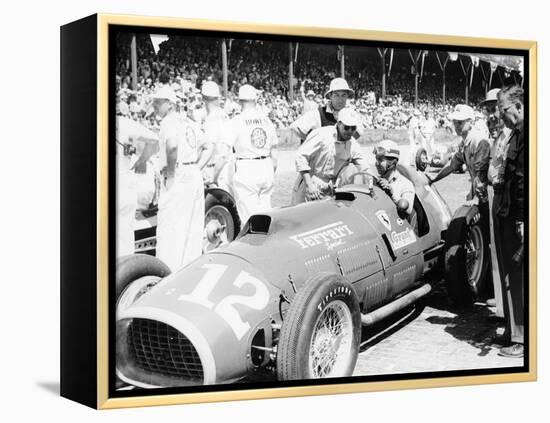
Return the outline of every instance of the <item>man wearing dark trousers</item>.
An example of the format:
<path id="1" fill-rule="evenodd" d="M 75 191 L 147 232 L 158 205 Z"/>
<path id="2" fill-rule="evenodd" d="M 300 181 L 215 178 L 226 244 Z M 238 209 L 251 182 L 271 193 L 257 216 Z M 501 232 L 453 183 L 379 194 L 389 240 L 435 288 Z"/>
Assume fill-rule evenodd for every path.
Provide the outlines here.
<path id="1" fill-rule="evenodd" d="M 498 95 L 498 107 L 500 116 L 504 123 L 512 132 L 506 154 L 505 163 L 501 171 L 501 176 L 494 185 L 494 197 L 492 214 L 494 219 L 494 230 L 500 234 L 500 241 L 496 247 L 499 267 L 501 276 L 504 308 L 506 324 L 505 334 L 510 344 L 501 349 L 499 354 L 503 356 L 521 358 L 524 353 L 524 268 L 523 254 L 525 210 L 525 187 L 524 180 L 525 176 L 524 155 L 524 110 L 523 89 L 517 86 L 510 86 L 502 89 Z"/>

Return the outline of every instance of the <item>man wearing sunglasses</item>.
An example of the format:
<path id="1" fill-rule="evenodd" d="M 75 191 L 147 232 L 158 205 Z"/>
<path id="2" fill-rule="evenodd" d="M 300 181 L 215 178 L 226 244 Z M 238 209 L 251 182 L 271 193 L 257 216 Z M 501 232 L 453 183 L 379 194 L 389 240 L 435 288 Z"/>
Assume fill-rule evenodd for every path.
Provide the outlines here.
<path id="1" fill-rule="evenodd" d="M 498 113 L 497 98 L 500 89 L 496 88 L 487 92 L 486 97 L 480 104 L 480 106 L 485 116 L 486 123 L 490 138 L 494 145 L 495 141 L 509 137 L 511 130 L 505 126 Z M 494 157 L 492 153 L 491 157 Z"/>
<path id="2" fill-rule="evenodd" d="M 415 192 L 413 183 L 400 174 L 396 167 L 400 156 L 400 152 L 395 142 L 390 140 L 383 140 L 375 147 L 373 152 L 376 160 L 375 165 L 378 172 L 379 178 L 376 178 L 376 184 L 387 193 L 398 207 L 406 216 L 410 216 L 413 210 Z M 406 199 L 406 203 L 402 201 Z"/>
<path id="3" fill-rule="evenodd" d="M 368 170 L 368 165 L 359 145 L 352 137 L 356 130 L 360 120 L 358 114 L 350 108 L 344 108 L 339 112 L 337 125 L 322 127 L 312 131 L 305 141 L 298 149 L 296 155 L 296 168 L 300 174 L 294 186 L 291 203 L 296 204 L 306 201 L 318 200 L 330 194 L 331 188 L 345 168 L 351 163 L 355 164 L 360 172 Z"/>

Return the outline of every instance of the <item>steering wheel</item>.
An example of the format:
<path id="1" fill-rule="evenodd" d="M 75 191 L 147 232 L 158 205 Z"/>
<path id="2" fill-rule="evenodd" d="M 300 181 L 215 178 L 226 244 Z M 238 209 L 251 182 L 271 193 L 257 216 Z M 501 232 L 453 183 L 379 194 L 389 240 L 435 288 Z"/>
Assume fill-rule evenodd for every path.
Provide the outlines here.
<path id="1" fill-rule="evenodd" d="M 359 171 L 352 173 L 349 177 L 349 178 L 352 182 L 356 176 L 366 176 L 371 178 L 375 181 L 379 179 L 377 176 L 369 172 L 365 171 Z M 363 184 L 366 184 L 364 181 Z"/>

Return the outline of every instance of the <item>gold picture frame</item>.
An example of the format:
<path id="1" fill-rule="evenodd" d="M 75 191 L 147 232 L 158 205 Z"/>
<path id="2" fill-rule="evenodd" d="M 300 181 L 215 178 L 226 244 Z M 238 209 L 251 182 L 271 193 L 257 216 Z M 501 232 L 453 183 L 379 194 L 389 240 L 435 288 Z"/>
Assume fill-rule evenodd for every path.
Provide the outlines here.
<path id="1" fill-rule="evenodd" d="M 88 229 L 95 228 L 95 239 L 85 239 L 96 244 L 84 259 L 96 283 L 90 290 L 96 294 L 89 306 L 95 308 L 88 318 L 90 327 L 95 329 L 94 340 L 87 336 L 85 346 L 93 343 L 95 350 L 88 364 L 95 370 L 95 384 L 88 380 L 78 381 L 78 368 L 87 362 L 72 360 L 76 343 L 83 342 L 79 337 L 78 328 L 73 328 L 69 321 L 76 318 L 76 309 L 68 303 L 77 299 L 76 287 L 69 287 L 69 275 L 77 264 L 68 261 L 70 246 L 62 241 L 62 261 L 67 268 L 62 274 L 62 374 L 61 387 L 62 395 L 98 409 L 225 401 L 394 390 L 533 381 L 537 379 L 537 266 L 535 253 L 528 254 L 528 341 L 528 369 L 520 372 L 450 376 L 443 377 L 351 382 L 327 385 L 312 385 L 241 389 L 220 390 L 200 392 L 150 394 L 112 397 L 109 390 L 109 380 L 113 377 L 109 365 L 110 326 L 109 293 L 110 267 L 109 256 L 109 227 L 113 217 L 109 210 L 109 153 L 109 119 L 112 118 L 109 65 L 109 28 L 113 26 L 127 26 L 158 29 L 233 32 L 252 35 L 291 36 L 298 40 L 311 37 L 315 38 L 440 46 L 447 51 L 453 47 L 516 50 L 524 52 L 528 60 L 527 87 L 529 103 L 528 129 L 529 139 L 529 218 L 528 251 L 535 252 L 537 245 L 537 42 L 439 35 L 373 31 L 354 29 L 320 28 L 282 25 L 278 26 L 246 23 L 189 19 L 98 14 L 88 18 L 82 43 L 94 39 L 96 48 L 89 56 L 95 55 L 95 127 L 97 141 L 90 151 L 95 150 L 95 173 L 89 177 L 95 181 L 95 190 L 86 197 L 97 206 L 87 222 Z M 74 37 L 85 20 L 62 27 L 62 102 L 71 87 L 63 87 L 65 77 L 69 80 L 72 76 L 69 68 L 64 68 L 63 57 L 68 65 L 73 63 L 72 51 L 89 48 L 84 44 L 80 45 L 74 40 L 70 47 L 63 37 Z M 67 163 L 65 176 L 76 175 L 74 165 L 70 165 L 72 151 L 67 147 L 69 140 L 62 140 L 62 159 Z M 62 113 L 62 128 L 73 124 L 71 112 Z M 73 201 L 70 189 L 65 189 L 62 181 L 62 195 L 68 203 Z M 76 230 L 77 222 L 69 220 L 63 223 L 66 231 Z"/>

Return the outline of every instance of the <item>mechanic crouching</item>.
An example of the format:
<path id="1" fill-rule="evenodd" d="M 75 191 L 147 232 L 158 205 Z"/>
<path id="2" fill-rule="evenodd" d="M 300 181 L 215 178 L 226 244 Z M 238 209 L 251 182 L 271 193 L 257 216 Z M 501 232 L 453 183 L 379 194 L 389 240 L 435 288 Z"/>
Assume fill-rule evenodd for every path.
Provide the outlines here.
<path id="1" fill-rule="evenodd" d="M 413 210 L 415 193 L 413 183 L 399 173 L 396 167 L 400 156 L 400 152 L 395 142 L 388 140 L 383 140 L 375 147 L 373 152 L 376 160 L 375 164 L 379 177 L 375 179 L 376 184 L 390 196 L 396 205 L 400 215 L 405 218 L 409 217 Z"/>

